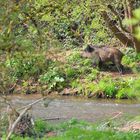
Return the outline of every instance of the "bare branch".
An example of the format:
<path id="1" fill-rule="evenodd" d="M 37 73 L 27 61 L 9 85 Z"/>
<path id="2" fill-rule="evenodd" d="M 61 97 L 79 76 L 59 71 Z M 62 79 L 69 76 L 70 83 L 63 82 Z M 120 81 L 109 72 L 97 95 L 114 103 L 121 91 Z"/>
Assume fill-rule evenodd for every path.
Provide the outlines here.
<path id="1" fill-rule="evenodd" d="M 25 109 L 25 108 L 33 106 L 35 104 L 36 104 L 41 101 L 47 98 L 48 97 L 44 97 L 40 99 L 39 99 L 32 103 L 22 107 L 17 110 L 19 111 Z"/>
<path id="2" fill-rule="evenodd" d="M 23 116 L 31 107 L 32 106 L 29 106 L 23 110 L 20 114 L 18 118 L 16 120 L 12 125 L 11 130 L 10 130 L 6 139 L 6 140 L 10 140 L 10 137 L 14 131 L 16 127 L 16 126 Z"/>
<path id="3" fill-rule="evenodd" d="M 31 109 L 31 108 L 34 104 L 36 104 L 41 101 L 47 98 L 47 97 L 43 97 L 43 98 L 37 100 L 36 101 L 30 104 L 28 104 L 27 106 L 25 106 L 17 110 L 23 110 L 21 113 L 20 112 L 18 117 L 11 126 L 9 133 L 8 134 L 6 140 L 10 140 L 10 138 L 13 132 L 13 133 L 18 123 L 24 115 L 24 114 L 26 114 L 28 110 Z M 23 110 L 24 109 L 24 110 Z"/>
<path id="4" fill-rule="evenodd" d="M 115 16 L 117 16 L 119 23 L 120 26 L 122 30 L 128 33 L 131 33 L 126 29 L 124 28 L 122 24 L 122 20 L 118 12 L 110 5 L 108 5 L 108 7 Z"/>
<path id="5" fill-rule="evenodd" d="M 132 40 L 125 35 L 121 30 L 120 32 L 120 29 L 116 26 L 114 24 L 108 15 L 106 11 L 103 11 L 102 14 L 102 16 L 104 20 L 108 26 L 109 28 L 113 33 L 121 42 L 123 44 L 129 46 L 134 46 L 133 41 L 134 40 Z"/>

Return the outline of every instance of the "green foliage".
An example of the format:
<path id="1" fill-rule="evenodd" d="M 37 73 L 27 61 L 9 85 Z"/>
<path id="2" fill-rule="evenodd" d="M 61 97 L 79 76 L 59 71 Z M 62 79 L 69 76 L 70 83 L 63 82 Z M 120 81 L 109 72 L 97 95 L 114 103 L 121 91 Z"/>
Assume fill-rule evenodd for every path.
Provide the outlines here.
<path id="1" fill-rule="evenodd" d="M 125 65 L 129 66 L 132 70 L 134 73 L 139 73 L 140 71 L 140 67 L 139 63 L 140 59 L 140 54 L 135 52 L 134 49 L 130 48 L 127 48 L 125 54 L 125 55 L 122 60 L 122 63 Z"/>
<path id="2" fill-rule="evenodd" d="M 137 79 L 135 79 L 131 85 L 129 90 L 128 95 L 129 96 L 132 98 L 136 98 L 136 96 L 138 100 L 140 97 L 139 93 L 140 89 L 140 84 L 139 86 L 140 78 Z"/>
<path id="3" fill-rule="evenodd" d="M 122 62 L 123 64 L 132 66 L 136 63 L 140 61 L 140 54 L 135 54 L 137 53 L 133 50 L 135 49 L 129 48 L 128 47 L 125 53 L 125 56 L 123 57 Z"/>
<path id="4" fill-rule="evenodd" d="M 139 99 L 139 90 L 140 88 L 138 82 L 139 84 L 139 75 L 137 78 L 121 79 L 116 80 L 116 84 L 117 90 L 116 98 L 122 99 L 126 98 L 124 99 Z"/>
<path id="5" fill-rule="evenodd" d="M 98 78 L 99 73 L 100 72 L 96 69 L 91 68 L 91 72 L 87 75 L 86 74 L 86 79 L 88 79 L 90 81 L 96 80 L 97 76 Z"/>
<path id="6" fill-rule="evenodd" d="M 116 88 L 116 86 L 113 80 L 109 78 L 104 78 L 103 80 L 99 81 L 98 86 L 99 90 L 103 92 L 104 93 L 106 97 L 113 98 L 114 98 L 117 91 Z"/>
<path id="7" fill-rule="evenodd" d="M 53 126 L 46 122 L 40 119 L 39 119 L 35 121 L 35 125 L 33 129 L 34 129 L 35 133 L 35 137 L 39 139 L 42 138 L 42 140 L 44 136 L 47 132 L 54 131 L 52 130 L 56 128 L 53 128 Z"/>
<path id="8" fill-rule="evenodd" d="M 107 140 L 105 139 L 112 140 L 112 139 L 119 140 L 131 140 L 133 139 L 138 140 L 140 138 L 140 134 L 128 132 L 127 133 L 121 132 L 105 131 L 91 130 L 87 130 L 79 128 L 75 128 L 71 129 L 67 131 L 62 135 L 55 137 L 49 138 L 49 140 L 66 140 L 64 139 L 71 140 L 85 140 L 90 139 L 95 140 L 99 139 L 97 140 Z"/>
<path id="9" fill-rule="evenodd" d="M 106 98 L 110 98 L 127 99 L 138 99 L 139 97 L 139 80 L 139 76 L 138 78 L 134 78 L 128 79 L 129 78 L 123 79 L 119 78 L 115 79 L 111 79 L 113 78 L 107 76 L 103 77 L 97 82 L 93 81 L 90 79 L 88 78 L 93 78 L 88 76 L 88 77 L 84 78 L 86 79 L 80 80 L 78 79 L 71 82 L 72 89 L 73 88 L 77 88 L 81 94 L 87 96 L 91 97 Z M 97 79 L 97 75 L 96 74 L 96 78 L 95 81 Z M 89 75 L 91 75 L 90 73 Z"/>
<path id="10" fill-rule="evenodd" d="M 58 88 L 62 88 L 65 80 L 64 77 L 64 75 L 61 70 L 57 67 L 55 67 L 51 69 L 51 67 L 47 70 L 50 70 L 48 72 L 42 75 L 40 75 L 39 82 L 41 82 L 43 84 L 47 84 L 48 85 L 48 89 L 50 90 Z"/>
<path id="11" fill-rule="evenodd" d="M 29 137 L 24 137 L 13 135 L 12 134 L 11 140 L 31 140 L 35 139 L 40 140 L 45 140 L 46 138 L 49 140 L 85 140 L 89 139 L 98 140 L 96 139 L 102 140 L 106 140 L 106 138 L 110 140 L 114 139 L 117 140 L 130 140 L 134 139 L 135 140 L 139 140 L 140 138 L 140 133 L 138 132 L 122 132 L 112 129 L 116 127 L 116 125 L 114 121 L 111 123 L 114 123 L 114 126 L 110 127 L 111 126 L 107 126 L 101 129 L 100 130 L 100 125 L 102 126 L 102 124 L 95 124 L 94 122 L 94 124 L 83 121 L 80 121 L 74 118 L 66 122 L 54 124 L 55 123 L 50 124 L 45 122 L 46 121 L 39 120 L 35 121 L 35 125 L 33 129 L 35 130 L 36 134 Z M 48 132 L 53 132 L 57 135 L 54 135 L 56 136 L 46 137 Z M 5 139 L 6 136 L 4 134 L 2 138 Z M 122 124 L 118 125 L 121 126 Z M 119 119 L 120 121 L 120 118 Z M 138 121 L 138 118 L 137 119 Z"/>
<path id="12" fill-rule="evenodd" d="M 86 75 L 90 73 L 92 73 L 92 69 L 94 68 L 91 67 L 91 63 L 92 64 L 90 59 L 86 59 L 82 58 L 79 52 L 78 51 L 74 51 L 67 59 L 67 64 L 68 62 L 69 67 L 72 67 L 70 68 L 75 70 L 76 73 L 77 71 L 77 75 L 82 75 L 86 74 Z"/>
<path id="13" fill-rule="evenodd" d="M 11 140 L 34 140 L 34 138 L 28 137 L 23 137 L 12 135 L 11 138 Z M 6 139 L 6 135 L 5 135 L 1 138 L 4 140 Z"/>
<path id="14" fill-rule="evenodd" d="M 69 80 L 74 79 L 77 77 L 78 77 L 78 75 L 79 73 L 77 68 L 72 67 L 68 65 L 68 66 L 65 67 L 65 72 L 66 76 Z"/>
<path id="15" fill-rule="evenodd" d="M 33 76 L 38 77 L 42 71 L 43 72 L 46 68 L 47 67 L 46 65 L 46 61 L 44 56 L 38 55 L 24 54 L 18 53 L 16 54 L 15 55 L 15 56 L 11 58 L 7 58 L 6 63 L 5 61 L 6 68 L 10 69 L 10 74 L 12 78 L 12 79 L 25 78 L 25 79 Z"/>
<path id="16" fill-rule="evenodd" d="M 6 114 L 4 114 L 0 113 L 0 127 L 1 125 L 0 130 L 0 135 L 1 137 L 4 133 L 4 131 L 5 133 L 8 128 L 8 118 Z"/>
<path id="17" fill-rule="evenodd" d="M 46 132 L 47 126 L 47 124 L 42 120 L 36 120 L 35 125 L 35 129 L 36 133 L 41 133 Z"/>
<path id="18" fill-rule="evenodd" d="M 116 98 L 121 99 L 129 98 L 128 95 L 128 91 L 130 91 L 126 88 L 123 88 L 119 90 L 116 96 Z"/>
<path id="19" fill-rule="evenodd" d="M 80 63 L 82 59 L 80 54 L 79 51 L 73 51 L 73 53 L 67 58 L 67 62 L 70 64 L 76 64 Z"/>
<path id="20" fill-rule="evenodd" d="M 139 41 L 140 39 L 140 27 L 136 25 L 139 25 L 140 21 L 140 8 L 133 10 L 133 17 L 130 19 L 126 19 L 124 22 L 125 24 L 130 25 L 135 25 L 135 36 Z"/>
<path id="21" fill-rule="evenodd" d="M 113 139 L 118 140 L 122 140 L 126 139 L 127 140 L 136 139 L 136 140 L 140 138 L 140 133 L 124 132 L 115 131 L 108 129 L 110 130 L 103 129 L 105 130 L 98 130 L 94 125 L 90 123 L 91 124 L 84 122 L 78 121 L 74 119 L 75 120 L 70 120 L 69 122 L 61 124 L 61 126 L 57 131 L 61 130 L 61 133 L 58 133 L 58 135 L 54 137 L 50 137 L 49 140 L 66 140 L 64 139 L 71 140 L 86 140 L 90 139 L 95 140 L 99 139 L 100 140 L 104 140 L 108 139 L 111 140 Z M 62 126 L 64 126 L 63 128 L 62 130 Z"/>
<path id="22" fill-rule="evenodd" d="M 128 79 L 122 80 L 124 79 L 120 80 L 122 79 L 118 79 L 118 81 L 116 81 L 116 85 L 117 85 L 118 92 L 116 96 L 116 98 L 122 99 L 127 98 L 125 99 L 130 98 L 135 98 L 135 96 L 131 95 L 129 95 L 129 93 L 130 89 L 133 84 L 135 80 L 136 79 Z"/>
<path id="23" fill-rule="evenodd" d="M 100 43 L 105 42 L 108 40 L 108 35 L 105 30 L 103 25 L 101 24 L 100 23 L 100 16 L 93 7 L 94 7 L 93 2 L 92 2 L 88 0 L 85 1 L 81 0 L 79 5 L 78 1 L 73 0 L 70 2 L 63 0 L 61 2 L 51 1 L 47 1 L 44 3 L 40 2 L 42 1 L 37 1 L 38 6 L 39 4 L 39 9 L 42 7 L 48 6 L 48 12 L 44 12 L 42 13 L 43 15 L 41 20 L 48 23 L 48 25 L 52 30 L 57 39 L 58 39 L 63 43 L 64 47 L 72 48 L 74 44 L 74 46 L 78 46 L 84 43 L 92 42 L 96 43 Z M 38 15 L 41 14 L 40 12 Z M 51 2 L 51 7 L 50 5 Z M 96 35 L 96 39 L 95 37 Z"/>
<path id="24" fill-rule="evenodd" d="M 104 78 L 106 79 L 102 79 L 101 82 L 100 80 L 97 86 L 98 88 L 97 87 L 98 91 L 102 92 L 101 91 L 105 94 L 106 97 L 112 98 L 127 99 L 135 99 L 136 97 L 138 98 L 139 96 L 138 95 L 139 87 L 137 83 L 136 85 L 137 82 L 138 84 L 139 78 L 138 79 L 134 78 L 129 79 L 125 78 L 127 79 L 116 79 Z M 136 91 L 133 89 L 136 89 L 137 86 L 138 89 Z"/>

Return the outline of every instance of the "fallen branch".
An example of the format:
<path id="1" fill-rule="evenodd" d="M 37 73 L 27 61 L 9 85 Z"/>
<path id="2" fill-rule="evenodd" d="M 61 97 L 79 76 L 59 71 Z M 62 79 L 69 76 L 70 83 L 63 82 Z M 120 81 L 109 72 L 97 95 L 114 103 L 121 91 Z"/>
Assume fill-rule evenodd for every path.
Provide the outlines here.
<path id="1" fill-rule="evenodd" d="M 18 111 L 22 110 L 30 106 L 34 106 L 32 105 L 36 104 L 41 101 L 46 99 L 48 97 L 44 97 L 40 99 L 39 99 L 32 103 L 22 107 L 18 109 Z"/>
<path id="2" fill-rule="evenodd" d="M 43 121 L 54 120 L 66 119 L 70 119 L 68 118 L 61 118 L 57 117 L 55 118 L 49 118 L 43 119 Z"/>
<path id="3" fill-rule="evenodd" d="M 116 115 L 109 119 L 111 120 L 115 119 L 119 116 L 122 115 L 122 112 L 118 112 Z"/>
<path id="4" fill-rule="evenodd" d="M 16 127 L 16 126 L 23 116 L 31 107 L 30 105 L 29 107 L 24 109 L 20 114 L 18 118 L 16 120 L 12 125 L 11 130 L 10 130 L 6 139 L 7 140 L 11 139 L 10 138 L 10 137 L 14 131 Z"/>
<path id="5" fill-rule="evenodd" d="M 22 108 L 18 109 L 18 111 L 23 110 L 21 113 L 20 112 L 18 118 L 14 121 L 14 123 L 11 125 L 11 127 L 7 136 L 6 140 L 9 140 L 13 132 L 13 133 L 18 123 L 24 115 L 24 114 L 26 114 L 29 109 L 31 109 L 32 106 L 37 103 L 47 98 L 47 97 L 41 98 L 41 99 L 36 100 L 36 101 L 26 106 L 22 107 Z M 24 110 L 23 109 L 24 109 Z"/>
<path id="6" fill-rule="evenodd" d="M 116 115 L 109 119 L 110 120 L 104 123 L 104 124 L 100 126 L 102 128 L 110 123 L 110 121 L 114 120 L 115 119 L 121 115 L 122 115 L 122 112 L 118 112 Z"/>

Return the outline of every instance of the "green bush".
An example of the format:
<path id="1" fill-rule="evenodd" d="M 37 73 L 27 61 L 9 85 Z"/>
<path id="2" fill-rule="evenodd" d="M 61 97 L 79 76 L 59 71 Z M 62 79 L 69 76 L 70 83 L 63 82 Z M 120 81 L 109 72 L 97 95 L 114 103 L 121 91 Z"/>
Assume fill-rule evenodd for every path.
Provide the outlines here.
<path id="1" fill-rule="evenodd" d="M 130 48 L 127 48 L 125 54 L 125 55 L 122 60 L 122 63 L 126 65 L 130 65 L 132 67 L 136 65 L 134 64 L 140 61 L 140 54 L 137 54 L 134 49 Z"/>
<path id="2" fill-rule="evenodd" d="M 35 122 L 35 126 L 34 127 L 35 131 L 37 134 L 40 133 L 44 133 L 44 135 L 47 130 L 47 123 L 41 120 L 36 120 Z"/>
<path id="3" fill-rule="evenodd" d="M 106 78 L 102 79 L 101 81 L 99 81 L 98 85 L 99 91 L 102 91 L 105 95 L 106 97 L 110 98 L 114 98 L 117 91 L 115 83 L 112 79 L 108 78 Z"/>
<path id="4" fill-rule="evenodd" d="M 96 69 L 91 68 L 91 72 L 84 77 L 90 81 L 96 80 L 97 76 L 98 78 L 99 73 L 100 72 Z"/>
<path id="5" fill-rule="evenodd" d="M 130 87 L 128 92 L 128 96 L 131 98 L 134 98 L 139 99 L 140 97 L 140 83 L 139 85 L 140 81 L 140 78 L 136 78 L 138 79 L 134 79 L 134 80 Z"/>
<path id="6" fill-rule="evenodd" d="M 78 64 L 81 60 L 81 56 L 79 52 L 80 51 L 74 51 L 73 49 L 73 53 L 69 56 L 68 55 L 67 62 L 67 63 L 72 64 Z"/>
<path id="7" fill-rule="evenodd" d="M 126 88 L 122 87 L 118 92 L 116 96 L 116 98 L 120 99 L 124 99 L 127 98 L 125 99 L 129 98 L 128 95 L 128 90 L 129 92 L 128 88 L 124 87 Z"/>
<path id="8" fill-rule="evenodd" d="M 27 54 L 27 53 L 22 55 L 21 53 L 17 53 L 16 55 L 15 53 L 15 56 L 11 58 L 7 58 L 6 62 L 5 64 L 7 69 L 10 69 L 10 74 L 13 79 L 17 79 L 22 78 L 28 79 L 28 78 L 33 76 L 37 77 L 47 68 L 46 61 L 45 57 L 40 55 Z"/>
<path id="9" fill-rule="evenodd" d="M 116 81 L 117 91 L 118 91 L 116 95 L 116 98 L 122 99 L 126 98 L 127 99 L 132 99 L 139 98 L 138 93 L 139 90 L 136 90 L 137 88 L 139 89 L 139 87 L 137 83 L 139 82 L 139 76 L 138 78 L 134 78 L 128 79 L 127 78 L 123 80 L 121 79 L 120 79 Z"/>
<path id="10" fill-rule="evenodd" d="M 125 79 L 120 79 L 122 78 L 117 79 L 113 79 L 110 77 L 101 77 L 103 78 L 99 80 L 98 83 L 93 81 L 92 83 L 91 79 L 84 79 L 84 83 L 79 80 L 76 80 L 72 82 L 72 86 L 75 88 L 78 88 L 81 92 L 82 94 L 87 96 L 92 97 L 93 94 L 93 97 L 110 98 L 127 99 L 134 99 L 139 98 L 139 88 L 140 90 L 139 81 L 140 83 L 139 78 Z"/>
<path id="11" fill-rule="evenodd" d="M 47 84 L 48 85 L 48 89 L 50 90 L 62 88 L 64 84 L 65 80 L 64 75 L 61 70 L 57 67 L 55 67 L 53 68 L 49 67 L 48 72 L 44 73 L 45 74 L 40 75 L 39 82 L 43 84 Z"/>
<path id="12" fill-rule="evenodd" d="M 69 65 L 67 66 L 65 66 L 65 74 L 68 80 L 68 81 L 72 79 L 74 79 L 78 77 L 79 73 L 78 69 L 73 67 Z"/>
<path id="13" fill-rule="evenodd" d="M 101 140 L 113 140 L 111 139 L 120 140 L 132 140 L 132 139 L 136 140 L 140 139 L 140 134 L 138 133 L 126 132 L 128 133 L 123 132 L 105 131 L 99 131 L 94 129 L 92 130 L 88 130 L 79 128 L 75 127 L 77 128 L 73 128 L 67 131 L 63 134 L 59 136 L 50 138 L 47 140 L 98 140 L 96 139 Z"/>

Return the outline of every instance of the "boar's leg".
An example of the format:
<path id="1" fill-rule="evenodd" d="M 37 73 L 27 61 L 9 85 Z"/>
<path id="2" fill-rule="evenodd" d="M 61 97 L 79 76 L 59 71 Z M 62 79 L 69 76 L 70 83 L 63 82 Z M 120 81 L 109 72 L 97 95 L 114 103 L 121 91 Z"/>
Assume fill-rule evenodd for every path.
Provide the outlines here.
<path id="1" fill-rule="evenodd" d="M 117 64 L 115 64 L 120 74 L 123 74 L 122 66 Z"/>
<path id="2" fill-rule="evenodd" d="M 120 74 L 123 74 L 123 66 L 120 61 L 118 57 L 115 57 L 114 60 L 114 62 Z"/>
<path id="3" fill-rule="evenodd" d="M 121 74 L 124 74 L 124 66 L 121 64 L 120 63 Z"/>
<path id="4" fill-rule="evenodd" d="M 97 67 L 101 68 L 102 66 L 101 58 L 100 58 L 99 54 L 95 53 L 92 58 L 92 65 L 94 68 Z"/>

